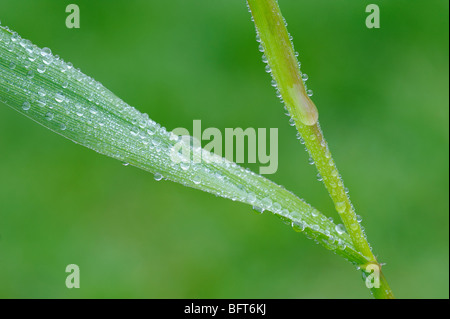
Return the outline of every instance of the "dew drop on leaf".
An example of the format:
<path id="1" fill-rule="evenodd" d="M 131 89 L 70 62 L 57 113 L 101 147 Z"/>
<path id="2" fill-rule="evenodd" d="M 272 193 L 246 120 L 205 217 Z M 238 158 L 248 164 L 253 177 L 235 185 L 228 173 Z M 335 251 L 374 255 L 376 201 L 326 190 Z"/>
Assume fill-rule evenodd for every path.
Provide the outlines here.
<path id="1" fill-rule="evenodd" d="M 45 116 L 48 121 L 49 121 L 53 120 L 54 116 L 54 114 L 50 112 L 47 112 Z"/>
<path id="2" fill-rule="evenodd" d="M 258 206 L 254 206 L 252 207 L 256 212 L 263 213 L 264 211 L 264 209 Z"/>
<path id="3" fill-rule="evenodd" d="M 339 224 L 335 226 L 335 228 L 336 232 L 340 235 L 344 233 L 345 232 L 345 228 L 343 224 Z"/>
<path id="4" fill-rule="evenodd" d="M 39 64 L 37 68 L 37 71 L 42 74 L 43 72 L 44 74 L 46 70 L 46 66 L 43 64 Z"/>
<path id="5" fill-rule="evenodd" d="M 22 108 L 24 111 L 28 111 L 30 108 L 31 107 L 29 102 L 27 101 L 26 101 L 22 104 Z"/>

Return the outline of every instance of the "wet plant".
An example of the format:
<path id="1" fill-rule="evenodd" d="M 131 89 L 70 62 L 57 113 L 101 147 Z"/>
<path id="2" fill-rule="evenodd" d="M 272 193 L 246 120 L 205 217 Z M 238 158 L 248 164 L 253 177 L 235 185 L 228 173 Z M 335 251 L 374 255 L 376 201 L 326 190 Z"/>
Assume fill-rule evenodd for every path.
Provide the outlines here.
<path id="1" fill-rule="evenodd" d="M 0 26 L 0 100 L 22 114 L 55 132 L 77 143 L 128 164 L 153 173 L 155 180 L 169 180 L 223 197 L 249 204 L 257 211 L 270 211 L 296 231 L 301 232 L 327 249 L 345 258 L 364 273 L 367 285 L 375 298 L 394 298 L 381 270 L 381 266 L 375 257 L 360 224 L 361 219 L 356 213 L 330 151 L 319 124 L 319 113 L 311 98 L 313 92 L 304 85 L 308 75 L 302 73 L 292 41 L 276 0 L 248 0 L 248 7 L 255 25 L 260 50 L 263 54 L 263 61 L 267 63 L 266 71 L 272 75 L 272 83 L 290 116 L 311 158 L 342 220 L 342 224 L 335 224 L 332 220 L 292 193 L 267 179 L 197 146 L 175 134 L 124 102 L 99 83 L 56 55 L 48 48 L 39 48 L 7 27 Z M 180 144 L 189 151 L 188 155 L 173 150 Z"/>

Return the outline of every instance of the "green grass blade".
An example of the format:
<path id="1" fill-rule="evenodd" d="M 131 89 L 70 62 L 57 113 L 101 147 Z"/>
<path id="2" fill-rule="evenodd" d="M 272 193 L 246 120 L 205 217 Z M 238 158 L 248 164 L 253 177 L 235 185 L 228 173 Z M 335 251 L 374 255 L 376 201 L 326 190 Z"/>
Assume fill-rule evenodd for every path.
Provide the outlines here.
<path id="1" fill-rule="evenodd" d="M 190 149 L 189 159 L 172 149 L 180 142 L 180 138 L 121 100 L 99 83 L 53 54 L 47 48 L 41 49 L 7 28 L 0 26 L 0 101 L 40 124 L 73 141 L 108 156 L 155 174 L 157 180 L 164 178 L 223 197 L 249 204 L 276 214 L 296 230 L 304 232 L 307 236 L 357 265 L 367 264 L 367 259 L 355 249 L 348 234 L 336 230 L 336 225 L 321 213 L 288 191 L 263 177 L 187 142 L 184 145 Z"/>
<path id="2" fill-rule="evenodd" d="M 258 41 L 261 45 L 261 49 L 264 53 L 265 59 L 268 63 L 266 71 L 271 74 L 277 85 L 277 89 L 282 98 L 285 105 L 292 117 L 306 125 L 314 125 L 318 120 L 318 112 L 316 106 L 307 94 L 299 69 L 299 65 L 290 37 L 285 26 L 285 22 L 282 16 L 276 1 L 249 0 L 247 3 L 255 23 Z"/>
<path id="3" fill-rule="evenodd" d="M 375 264 L 382 269 L 373 253 L 358 219 L 343 182 L 324 137 L 318 121 L 318 112 L 306 89 L 300 69 L 300 64 L 297 60 L 291 37 L 287 30 L 285 21 L 281 13 L 277 0 L 246 0 L 256 28 L 257 39 L 260 44 L 260 51 L 264 52 L 264 60 L 268 63 L 267 70 L 272 76 L 276 84 L 278 92 L 296 127 L 304 142 L 305 146 L 317 168 L 324 184 L 331 197 L 355 248 L 365 256 L 371 264 Z M 383 288 L 371 290 L 375 297 L 389 298 L 394 297 L 383 275 Z"/>

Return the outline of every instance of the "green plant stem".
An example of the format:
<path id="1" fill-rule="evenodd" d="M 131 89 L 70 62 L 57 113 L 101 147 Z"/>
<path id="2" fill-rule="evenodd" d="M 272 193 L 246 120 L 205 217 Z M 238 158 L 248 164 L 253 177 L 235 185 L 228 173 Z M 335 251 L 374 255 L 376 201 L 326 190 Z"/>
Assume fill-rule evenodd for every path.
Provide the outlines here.
<path id="1" fill-rule="evenodd" d="M 346 190 L 342 179 L 337 169 L 334 161 L 328 148 L 328 145 L 323 136 L 323 134 L 318 123 L 312 126 L 308 126 L 296 122 L 296 127 L 301 134 L 312 159 L 316 166 L 327 190 L 328 191 L 343 222 L 345 227 L 351 238 L 356 248 L 366 256 L 367 256 L 372 263 L 377 261 L 371 250 L 359 223 L 354 209 Z"/>
<path id="2" fill-rule="evenodd" d="M 318 122 L 318 113 L 316 107 L 307 94 L 291 38 L 287 30 L 285 21 L 276 0 L 248 0 L 248 5 L 256 27 L 259 42 L 260 41 L 272 75 L 276 82 L 279 93 L 296 127 L 302 138 L 309 153 L 317 168 L 326 188 L 330 195 L 348 233 L 356 249 L 364 255 L 373 264 L 379 265 L 367 241 L 345 187 L 331 154 Z M 374 289 L 373 296 L 383 298 L 392 297 L 392 293 L 383 274 L 381 281 L 382 287 Z M 363 268 L 364 264 L 359 266 Z"/>
<path id="3" fill-rule="evenodd" d="M 371 288 L 372 295 L 377 299 L 394 299 L 394 296 L 392 290 L 391 290 L 387 281 L 383 273 L 380 270 L 380 287 L 378 288 Z"/>

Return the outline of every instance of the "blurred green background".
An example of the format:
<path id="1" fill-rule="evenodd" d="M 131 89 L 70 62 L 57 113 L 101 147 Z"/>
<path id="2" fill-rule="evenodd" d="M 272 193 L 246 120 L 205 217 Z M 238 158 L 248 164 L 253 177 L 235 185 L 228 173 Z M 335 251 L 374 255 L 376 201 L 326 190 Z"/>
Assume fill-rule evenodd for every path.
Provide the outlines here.
<path id="1" fill-rule="evenodd" d="M 72 143 L 20 115 L 5 105 L 0 105 L 0 297 L 7 298 L 110 298 L 365 298 L 370 296 L 359 274 L 349 263 L 295 232 L 270 214 L 256 215 L 249 206 L 220 198 L 170 182 L 156 182 L 149 173 L 132 168 Z M 384 271 L 396 296 L 400 298 L 449 298 L 449 287 L 448 112 L 449 2 L 444 0 L 425 1 L 279 0 L 300 57 L 303 71 L 309 74 L 308 86 L 315 91 L 313 99 L 318 107 L 323 130 L 375 252 L 386 265 Z M 192 119 L 201 119 L 203 127 L 279 128 L 279 169 L 275 175 L 266 176 L 289 189 L 326 214 L 337 219 L 332 203 L 322 184 L 316 180 L 316 168 L 307 164 L 307 154 L 297 140 L 265 72 L 249 13 L 243 0 L 135 1 L 77 0 L 81 13 L 81 29 L 65 28 L 66 6 L 75 1 L 45 0 L 1 0 L 0 21 L 41 47 L 47 47 L 105 85 L 123 99 L 168 128 L 183 127 L 192 129 Z M 81 268 L 81 289 L 65 288 L 65 267 L 73 262 Z M 381 12 L 381 29 L 367 29 L 365 6 L 371 3 L 379 4 Z"/>

